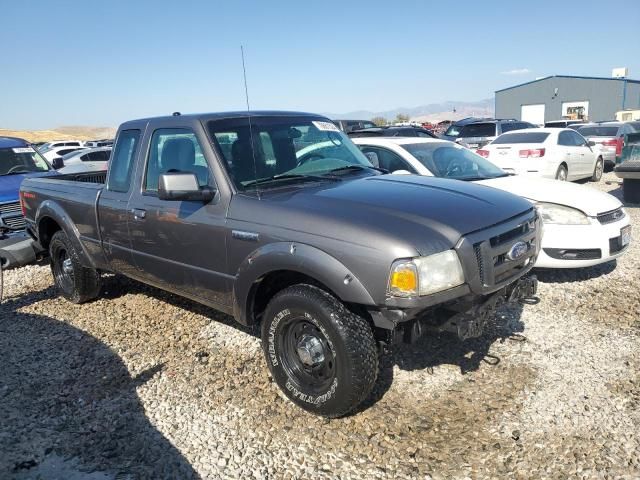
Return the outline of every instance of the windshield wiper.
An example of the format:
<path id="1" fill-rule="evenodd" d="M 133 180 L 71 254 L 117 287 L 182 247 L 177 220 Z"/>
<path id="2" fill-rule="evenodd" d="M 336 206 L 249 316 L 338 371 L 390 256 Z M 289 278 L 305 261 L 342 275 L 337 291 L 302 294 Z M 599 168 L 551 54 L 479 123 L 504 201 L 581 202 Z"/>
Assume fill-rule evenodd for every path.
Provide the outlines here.
<path id="1" fill-rule="evenodd" d="M 1 176 L 7 176 L 23 174 L 28 173 L 33 173 L 33 171 L 25 170 L 21 171 L 16 171 L 3 174 L 0 175 Z"/>
<path id="2" fill-rule="evenodd" d="M 324 176 L 305 174 L 281 174 L 268 177 L 254 180 L 244 184 L 244 187 L 259 185 L 276 182 L 284 180 L 316 180 L 320 180 L 324 181 L 328 180 L 338 180 L 334 179 L 328 178 Z"/>
<path id="3" fill-rule="evenodd" d="M 328 171 L 325 175 L 329 175 L 335 173 L 343 171 L 355 171 L 370 170 L 374 170 L 385 174 L 390 172 L 383 168 L 371 166 L 354 164 L 353 165 L 349 165 L 335 168 Z"/>

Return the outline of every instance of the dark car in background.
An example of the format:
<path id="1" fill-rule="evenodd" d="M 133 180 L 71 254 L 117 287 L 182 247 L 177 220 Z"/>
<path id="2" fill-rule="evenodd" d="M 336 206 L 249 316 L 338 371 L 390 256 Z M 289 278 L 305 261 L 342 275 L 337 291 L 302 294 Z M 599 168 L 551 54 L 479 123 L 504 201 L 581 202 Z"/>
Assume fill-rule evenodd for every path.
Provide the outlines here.
<path id="1" fill-rule="evenodd" d="M 545 122 L 544 127 L 547 128 L 570 128 L 575 130 L 586 123 L 584 120 L 576 119 L 578 120 L 561 119 L 563 120 L 557 120 Z"/>
<path id="2" fill-rule="evenodd" d="M 468 124 L 483 121 L 489 121 L 493 119 L 488 117 L 483 118 L 475 117 L 467 117 L 456 121 L 451 124 L 441 136 L 442 139 L 451 141 L 455 141 L 463 127 Z"/>
<path id="3" fill-rule="evenodd" d="M 345 120 L 341 119 L 339 120 L 332 120 L 335 125 L 341 130 L 346 133 L 350 133 L 351 131 L 358 130 L 377 126 L 372 121 L 366 120 Z"/>
<path id="4" fill-rule="evenodd" d="M 425 128 L 414 126 L 382 126 L 378 127 L 374 127 L 359 130 L 355 130 L 348 133 L 350 137 L 366 137 L 373 136 L 396 137 L 416 137 L 437 138 L 437 135 Z"/>
<path id="5" fill-rule="evenodd" d="M 513 119 L 495 119 L 491 120 L 483 120 L 470 123 L 462 127 L 455 141 L 460 144 L 468 148 L 475 150 L 480 148 L 489 143 L 502 134 L 510 131 L 531 128 L 536 128 L 536 125 L 528 122 L 520 121 Z"/>

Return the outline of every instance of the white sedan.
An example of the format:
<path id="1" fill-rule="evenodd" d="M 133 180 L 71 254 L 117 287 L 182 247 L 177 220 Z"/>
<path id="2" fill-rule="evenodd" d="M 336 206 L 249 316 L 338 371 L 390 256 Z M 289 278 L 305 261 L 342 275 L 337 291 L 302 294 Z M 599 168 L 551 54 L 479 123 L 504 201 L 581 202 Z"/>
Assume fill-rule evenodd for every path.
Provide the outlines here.
<path id="1" fill-rule="evenodd" d="M 111 152 L 111 147 L 99 147 L 79 150 L 69 153 L 61 157 L 60 167 L 57 172 L 64 174 L 106 171 Z"/>
<path id="2" fill-rule="evenodd" d="M 507 172 L 516 174 L 571 181 L 588 178 L 596 182 L 601 179 L 604 167 L 603 159 L 599 150 L 594 150 L 589 142 L 577 132 L 571 129 L 545 128 L 536 128 L 523 131 L 515 131 L 503 134 L 476 152 Z"/>
<path id="3" fill-rule="evenodd" d="M 540 209 L 544 227 L 541 251 L 535 266 L 546 268 L 570 268 L 591 266 L 609 261 L 623 254 L 628 248 L 631 236 L 630 220 L 619 200 L 611 195 L 586 186 L 557 181 L 510 174 L 473 152 L 452 142 L 442 140 L 392 137 L 388 138 L 352 138 L 374 166 L 381 167 L 395 173 L 415 174 L 455 179 L 466 181 L 473 181 L 527 198 Z"/>

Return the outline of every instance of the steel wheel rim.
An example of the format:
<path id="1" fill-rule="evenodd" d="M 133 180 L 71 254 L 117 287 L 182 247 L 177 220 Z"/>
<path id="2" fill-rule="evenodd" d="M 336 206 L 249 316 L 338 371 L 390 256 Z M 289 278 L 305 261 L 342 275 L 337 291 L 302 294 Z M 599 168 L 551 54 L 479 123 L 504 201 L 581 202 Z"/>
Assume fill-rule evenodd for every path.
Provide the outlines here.
<path id="1" fill-rule="evenodd" d="M 602 161 L 598 161 L 596 164 L 596 179 L 600 179 L 603 173 L 603 163 Z"/>
<path id="2" fill-rule="evenodd" d="M 56 282 L 64 292 L 69 292 L 73 290 L 74 283 L 73 264 L 65 248 L 58 250 L 54 259 L 54 275 Z"/>
<path id="3" fill-rule="evenodd" d="M 304 392 L 311 392 L 316 395 L 323 394 L 332 384 L 336 375 L 336 363 L 335 354 L 326 336 L 316 324 L 301 316 L 295 316 L 283 325 L 281 333 L 278 338 L 278 345 L 283 368 L 296 387 Z M 315 363 L 309 364 L 310 357 L 305 358 L 307 353 L 313 353 L 321 352 L 322 360 Z"/>
<path id="4" fill-rule="evenodd" d="M 565 169 L 560 169 L 560 171 L 558 173 L 558 180 L 561 181 L 566 181 L 567 175 L 567 173 Z"/>

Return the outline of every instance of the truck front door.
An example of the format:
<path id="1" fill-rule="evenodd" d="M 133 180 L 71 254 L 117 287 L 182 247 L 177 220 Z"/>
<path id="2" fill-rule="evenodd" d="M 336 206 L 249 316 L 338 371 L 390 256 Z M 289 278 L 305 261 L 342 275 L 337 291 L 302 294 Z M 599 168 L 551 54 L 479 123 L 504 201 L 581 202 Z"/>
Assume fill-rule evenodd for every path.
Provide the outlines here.
<path id="1" fill-rule="evenodd" d="M 138 268 L 138 274 L 144 281 L 170 291 L 219 307 L 230 305 L 231 277 L 226 274 L 225 215 L 226 207 L 221 203 L 219 193 L 212 202 L 206 204 L 195 201 L 174 201 L 160 200 L 157 195 L 159 175 L 171 171 L 190 172 L 195 173 L 201 187 L 216 187 L 212 171 L 202 151 L 201 143 L 191 128 L 159 128 L 151 132 L 145 168 L 139 174 L 141 188 L 133 193 L 129 206 L 130 213 L 129 224 L 134 260 Z"/>

